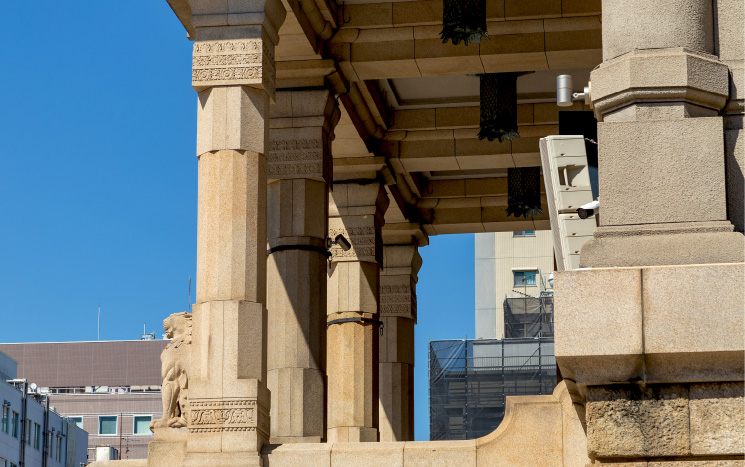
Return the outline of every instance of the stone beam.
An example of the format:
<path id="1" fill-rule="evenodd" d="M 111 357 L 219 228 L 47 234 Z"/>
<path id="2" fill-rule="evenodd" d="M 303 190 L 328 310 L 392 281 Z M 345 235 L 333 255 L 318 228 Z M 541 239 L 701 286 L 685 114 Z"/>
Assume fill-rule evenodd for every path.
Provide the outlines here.
<path id="1" fill-rule="evenodd" d="M 489 232 L 502 232 L 532 230 L 550 230 L 550 226 L 545 195 L 541 194 L 541 203 L 545 213 L 532 219 L 518 218 L 506 215 L 507 196 L 463 198 L 449 198 L 445 199 L 435 198 L 423 199 L 417 203 L 416 208 L 423 220 L 423 229 L 430 236 L 443 234 Z"/>
<path id="2" fill-rule="evenodd" d="M 442 0 L 425 0 L 423 1 L 376 2 L 346 5 L 344 9 L 344 16 L 349 22 L 342 26 L 342 30 L 351 28 L 360 29 L 377 29 L 389 27 L 398 27 L 441 26 L 443 18 Z M 557 18 L 577 16 L 598 16 L 601 12 L 601 0 L 539 0 L 527 2 L 516 0 L 508 0 L 504 2 L 486 2 L 486 19 L 490 22 L 522 20 L 542 18 Z"/>
<path id="3" fill-rule="evenodd" d="M 393 112 L 392 124 L 388 127 L 390 131 L 421 131 L 425 130 L 479 128 L 480 122 L 480 109 L 478 105 L 471 106 L 426 108 L 406 110 L 397 110 Z M 570 107 L 560 107 L 554 101 L 550 102 L 518 104 L 517 109 L 517 119 L 520 126 L 558 125 L 559 121 L 559 111 L 576 111 L 591 110 L 580 102 L 576 102 Z"/>
<path id="4" fill-rule="evenodd" d="M 330 56 L 339 61 L 348 79 L 355 81 L 376 79 L 447 75 L 457 75 L 515 71 L 529 71 L 586 67 L 593 68 L 602 61 L 601 38 L 601 24 L 599 16 L 588 16 L 514 21 L 494 21 L 486 23 L 490 40 L 468 46 L 455 46 L 449 43 L 443 44 L 439 34 L 442 26 L 392 27 L 382 27 L 375 29 L 342 29 L 327 43 Z M 352 64 L 345 67 L 344 62 Z"/>
<path id="5" fill-rule="evenodd" d="M 558 125 L 519 126 L 520 138 L 501 142 L 478 139 L 478 128 L 417 131 L 403 131 L 389 132 L 381 145 L 381 150 L 388 154 L 391 165 L 396 173 L 411 172 L 501 169 L 513 167 L 527 167 L 540 166 L 539 138 L 558 133 Z"/>

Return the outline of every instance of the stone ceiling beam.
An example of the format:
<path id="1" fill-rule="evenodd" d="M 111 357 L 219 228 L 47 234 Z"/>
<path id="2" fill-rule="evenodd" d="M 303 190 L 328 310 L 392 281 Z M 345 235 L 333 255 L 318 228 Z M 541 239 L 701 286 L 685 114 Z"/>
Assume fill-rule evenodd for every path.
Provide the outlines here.
<path id="1" fill-rule="evenodd" d="M 341 29 L 328 43 L 328 54 L 341 63 L 345 63 L 342 68 L 349 79 L 355 81 L 378 79 L 520 71 L 531 71 L 551 69 L 594 67 L 602 61 L 600 16 L 586 16 L 517 21 L 502 21 L 486 23 L 490 40 L 468 46 L 443 44 L 439 34 L 441 29 L 439 25 L 429 26 L 383 27 L 376 29 Z"/>
<path id="2" fill-rule="evenodd" d="M 395 110 L 389 130 L 393 131 L 410 130 L 426 130 L 478 128 L 480 123 L 480 112 L 479 106 L 426 108 L 406 110 Z M 542 125 L 557 125 L 559 121 L 559 111 L 575 111 L 590 110 L 580 102 L 576 102 L 570 107 L 559 107 L 553 102 L 537 103 L 518 104 L 517 109 L 517 117 L 519 126 Z"/>
<path id="3" fill-rule="evenodd" d="M 344 18 L 349 21 L 341 29 L 376 29 L 388 27 L 423 26 L 441 26 L 443 17 L 442 0 L 425 0 L 419 1 L 385 2 L 345 5 L 344 10 Z M 598 16 L 601 12 L 601 0 L 536 0 L 532 1 L 514 0 L 508 0 L 504 2 L 486 2 L 486 16 L 488 22 L 550 18 L 559 18 L 569 16 Z"/>
<path id="4" fill-rule="evenodd" d="M 434 198 L 421 200 L 416 207 L 423 219 L 423 228 L 429 236 L 446 234 L 488 232 L 500 232 L 534 230 L 550 230 L 550 224 L 547 211 L 533 219 L 516 218 L 505 214 L 507 202 L 507 196 L 492 197 L 461 198 L 439 199 Z M 547 204 L 545 194 L 541 194 L 541 205 L 546 208 Z"/>
<path id="5" fill-rule="evenodd" d="M 501 142 L 478 139 L 478 128 L 447 130 L 408 131 L 389 132 L 381 145 L 381 150 L 388 155 L 391 166 L 396 173 L 413 172 L 504 169 L 512 167 L 525 167 L 540 166 L 539 138 L 558 133 L 558 125 L 539 125 L 537 126 L 520 126 L 519 131 L 522 137 Z"/>

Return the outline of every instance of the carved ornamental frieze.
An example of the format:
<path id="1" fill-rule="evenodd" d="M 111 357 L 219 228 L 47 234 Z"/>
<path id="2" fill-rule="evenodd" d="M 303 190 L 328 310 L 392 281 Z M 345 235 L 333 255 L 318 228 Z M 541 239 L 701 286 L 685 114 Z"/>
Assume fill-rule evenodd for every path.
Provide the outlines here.
<path id="1" fill-rule="evenodd" d="M 270 428 L 268 410 L 258 403 L 256 399 L 232 399 L 228 400 L 208 399 L 191 400 L 190 407 L 190 418 L 188 428 L 190 433 L 233 432 L 241 432 L 258 431 L 268 437 Z"/>
<path id="2" fill-rule="evenodd" d="M 417 306 L 416 299 L 416 295 L 409 276 L 403 275 L 399 276 L 380 276 L 380 310 L 381 316 L 389 316 L 415 319 Z"/>
<path id="3" fill-rule="evenodd" d="M 340 234 L 350 241 L 352 247 L 346 251 L 338 245 L 334 245 L 330 250 L 332 261 L 365 261 L 382 263 L 382 241 L 379 233 L 379 229 L 374 226 L 362 226 L 358 227 L 345 225 L 341 218 L 331 218 L 329 221 L 329 237 L 333 239 Z M 346 218 L 348 224 L 350 219 Z"/>
<path id="4" fill-rule="evenodd" d="M 324 146 L 324 141 L 320 137 L 316 139 L 282 139 L 276 140 L 273 135 L 269 144 L 268 165 L 268 175 L 270 179 L 295 179 L 302 178 L 322 180 L 328 182 L 330 181 L 330 157 L 324 157 L 327 150 Z"/>
<path id="5" fill-rule="evenodd" d="M 275 86 L 274 47 L 270 40 L 254 39 L 242 39 L 240 40 L 203 41 L 195 42 L 193 52 L 192 85 L 199 91 L 214 86 L 225 86 L 240 85 L 262 87 L 273 97 Z"/>

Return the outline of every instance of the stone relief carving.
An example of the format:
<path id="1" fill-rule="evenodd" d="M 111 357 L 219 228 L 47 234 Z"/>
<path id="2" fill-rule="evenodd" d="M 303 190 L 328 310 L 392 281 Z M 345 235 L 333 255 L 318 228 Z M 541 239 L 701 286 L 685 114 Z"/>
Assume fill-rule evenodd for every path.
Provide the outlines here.
<path id="1" fill-rule="evenodd" d="M 199 41 L 194 44 L 192 82 L 195 87 L 206 87 L 218 85 L 253 85 L 260 84 L 272 95 L 274 91 L 275 74 L 273 45 L 260 39 L 246 39 L 229 41 Z"/>
<path id="2" fill-rule="evenodd" d="M 166 336 L 172 340 L 165 348 L 161 354 L 162 370 L 162 394 L 163 414 L 161 419 L 151 422 L 150 429 L 165 427 L 179 428 L 187 425 L 189 408 L 188 399 L 188 370 L 190 361 L 192 337 L 192 313 L 182 312 L 173 314 L 164 320 L 163 324 Z"/>
<path id="3" fill-rule="evenodd" d="M 269 434 L 268 410 L 258 404 L 256 399 L 235 399 L 221 400 L 217 399 L 207 400 L 202 399 L 198 400 L 192 399 L 190 403 L 189 418 L 189 433 L 229 432 L 242 432 L 259 431 L 267 435 Z"/>

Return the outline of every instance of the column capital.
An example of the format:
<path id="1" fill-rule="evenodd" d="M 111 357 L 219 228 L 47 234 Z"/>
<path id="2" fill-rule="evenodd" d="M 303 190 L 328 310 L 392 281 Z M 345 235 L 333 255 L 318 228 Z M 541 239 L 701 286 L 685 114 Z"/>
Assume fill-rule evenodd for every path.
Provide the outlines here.
<path id="1" fill-rule="evenodd" d="M 308 179 L 331 183 L 333 178 L 331 143 L 334 138 L 334 129 L 339 120 L 341 113 L 331 91 L 325 88 L 305 90 L 285 90 L 277 92 L 275 102 L 271 107 L 270 148 L 268 158 L 268 174 L 270 180 Z"/>
<path id="2" fill-rule="evenodd" d="M 378 181 L 369 184 L 347 183 L 336 183 L 330 197 L 329 210 L 329 236 L 334 239 L 339 233 L 349 240 L 352 246 L 349 250 L 345 251 L 339 246 L 335 246 L 331 249 L 332 261 L 352 261 L 375 262 L 382 267 L 383 259 L 383 252 L 381 230 L 384 223 L 384 214 L 390 202 L 384 187 Z"/>
<path id="3" fill-rule="evenodd" d="M 194 40 L 192 82 L 194 89 L 200 92 L 215 86 L 248 86 L 263 89 L 273 100 L 275 85 L 274 48 L 279 40 L 278 31 L 286 16 L 286 10 L 280 0 L 247 1 L 235 0 L 212 1 L 208 0 L 168 0 L 186 29 L 190 39 Z"/>

